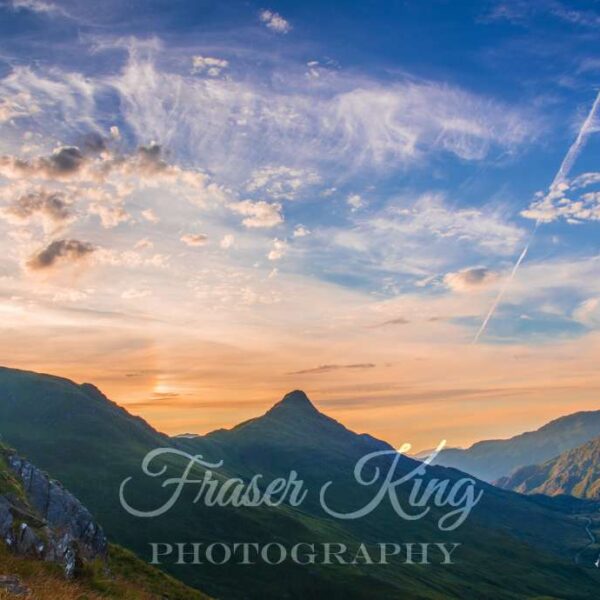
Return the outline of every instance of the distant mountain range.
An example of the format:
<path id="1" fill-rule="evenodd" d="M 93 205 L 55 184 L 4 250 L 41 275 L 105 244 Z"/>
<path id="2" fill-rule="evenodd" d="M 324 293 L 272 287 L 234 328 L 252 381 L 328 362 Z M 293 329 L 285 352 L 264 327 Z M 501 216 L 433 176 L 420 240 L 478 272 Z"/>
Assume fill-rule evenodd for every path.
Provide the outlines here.
<path id="1" fill-rule="evenodd" d="M 289 394 L 263 416 L 205 436 L 168 437 L 107 399 L 96 387 L 60 378 L 9 369 L 0 369 L 0 434 L 4 440 L 61 481 L 83 501 L 111 538 L 149 559 L 149 542 L 278 542 L 283 544 L 339 542 L 355 547 L 361 542 L 459 542 L 456 564 L 450 566 L 362 565 L 302 566 L 295 564 L 239 566 L 234 564 L 167 567 L 171 574 L 217 598 L 228 599 L 293 600 L 318 599 L 371 600 L 511 600 L 546 597 L 568 600 L 590 600 L 600 585 L 600 571 L 574 565 L 574 555 L 588 543 L 586 528 L 565 506 L 548 500 L 543 502 L 479 482 L 484 496 L 469 519 L 455 532 L 439 532 L 436 522 L 444 511 L 434 507 L 421 521 L 400 520 L 387 500 L 365 518 L 345 522 L 325 515 L 318 502 L 318 491 L 325 482 L 334 481 L 332 502 L 347 509 L 363 505 L 373 497 L 373 489 L 357 485 L 352 472 L 357 461 L 369 452 L 391 450 L 389 445 L 370 436 L 354 433 L 320 412 L 301 391 Z M 252 508 L 212 507 L 192 503 L 197 490 L 184 492 L 174 509 L 157 519 L 138 519 L 127 514 L 119 504 L 118 491 L 123 479 L 134 476 L 128 501 L 137 506 L 154 507 L 170 494 L 140 472 L 140 464 L 148 451 L 163 447 L 203 455 L 206 460 L 225 462 L 219 474 L 247 481 L 257 472 L 269 479 L 295 471 L 312 493 L 298 509 L 289 506 Z M 453 482 L 466 476 L 453 468 L 427 467 L 424 482 L 447 479 Z M 398 473 L 407 473 L 419 465 L 412 458 L 400 457 Z M 408 491 L 398 486 L 398 501 L 406 506 Z M 181 462 L 168 462 L 169 472 L 182 473 Z M 382 459 L 377 465 L 384 470 L 390 463 Z"/>
<path id="2" fill-rule="evenodd" d="M 556 419 L 534 431 L 521 434 L 508 439 L 483 441 L 477 443 L 466 449 L 453 448 L 442 451 L 435 460 L 434 464 L 452 467 L 471 474 L 485 481 L 492 482 L 510 474 L 517 469 L 524 466 L 543 463 L 600 436 L 600 410 L 576 413 Z M 425 453 L 420 453 L 418 457 L 423 458 Z"/>
<path id="3" fill-rule="evenodd" d="M 600 501 L 600 437 L 597 438 L 540 465 L 530 465 L 517 470 L 509 476 L 498 479 L 497 486 L 508 489 L 527 494 L 544 494 L 553 496 L 565 494 L 587 499 Z"/>

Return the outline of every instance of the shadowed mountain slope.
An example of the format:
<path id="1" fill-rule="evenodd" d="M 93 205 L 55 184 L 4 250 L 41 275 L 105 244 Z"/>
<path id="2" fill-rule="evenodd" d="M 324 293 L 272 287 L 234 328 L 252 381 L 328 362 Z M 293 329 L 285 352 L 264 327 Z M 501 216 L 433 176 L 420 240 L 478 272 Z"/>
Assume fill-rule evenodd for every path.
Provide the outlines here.
<path id="1" fill-rule="evenodd" d="M 564 494 L 592 500 L 600 501 L 600 437 L 577 448 L 565 452 L 556 458 L 539 465 L 532 465 L 520 468 L 508 477 L 501 478 L 497 483 L 499 487 L 516 491 L 527 494 L 543 494 L 554 496 Z"/>

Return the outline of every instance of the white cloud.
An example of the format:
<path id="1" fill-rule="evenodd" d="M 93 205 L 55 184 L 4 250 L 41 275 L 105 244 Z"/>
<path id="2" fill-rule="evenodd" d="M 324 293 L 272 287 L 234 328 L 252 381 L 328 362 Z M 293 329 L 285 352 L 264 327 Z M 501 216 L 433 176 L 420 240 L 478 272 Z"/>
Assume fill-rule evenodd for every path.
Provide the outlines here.
<path id="1" fill-rule="evenodd" d="M 141 212 L 141 214 L 145 220 L 146 219 L 150 223 L 156 224 L 160 222 L 160 219 L 156 214 L 153 209 L 146 209 Z"/>
<path id="2" fill-rule="evenodd" d="M 153 294 L 152 293 L 151 290 L 145 289 L 130 288 L 121 293 L 121 298 L 126 300 L 139 299 L 147 297 Z"/>
<path id="3" fill-rule="evenodd" d="M 13 96 L 5 97 L 0 99 L 0 124 L 15 118 L 34 115 L 40 112 L 40 108 L 35 102 L 31 95 L 27 92 L 16 92 Z"/>
<path id="4" fill-rule="evenodd" d="M 311 231 L 302 225 L 297 225 L 294 230 L 293 233 L 293 237 L 295 238 L 299 238 L 304 237 L 310 235 Z"/>
<path id="5" fill-rule="evenodd" d="M 575 189 L 587 187 L 591 185 L 600 184 L 600 172 L 586 172 L 574 178 L 571 183 L 571 188 Z"/>
<path id="6" fill-rule="evenodd" d="M 154 245 L 152 241 L 147 238 L 143 238 L 136 242 L 134 246 L 135 249 L 150 249 L 154 247 Z"/>
<path id="7" fill-rule="evenodd" d="M 194 234 L 188 233 L 181 236 L 180 240 L 188 246 L 193 247 L 199 247 L 207 245 L 209 240 L 207 235 L 203 234 Z"/>
<path id="8" fill-rule="evenodd" d="M 103 227 L 106 228 L 113 228 L 117 226 L 121 223 L 127 222 L 131 220 L 131 216 L 121 205 L 109 205 L 95 202 L 89 205 L 89 210 L 90 214 L 94 214 L 99 216 Z"/>
<path id="9" fill-rule="evenodd" d="M 353 209 L 351 210 L 357 210 L 362 207 L 363 207 L 363 201 L 362 197 L 358 194 L 352 194 L 347 197 L 346 201 L 348 205 Z"/>
<path id="10" fill-rule="evenodd" d="M 266 166 L 253 171 L 249 180 L 246 186 L 247 191 L 252 192 L 260 191 L 265 192 L 272 198 L 277 200 L 284 199 L 291 200 L 295 199 L 304 188 L 316 185 L 321 181 L 319 174 L 315 171 L 311 169 L 292 168 L 284 166 Z"/>
<path id="11" fill-rule="evenodd" d="M 107 229 L 117 227 L 119 224 L 131 221 L 132 217 L 121 203 L 121 198 L 116 194 L 110 193 L 106 190 L 101 188 L 86 188 L 85 193 L 86 197 L 91 200 L 88 209 L 89 214 L 96 215 L 100 218 L 102 226 Z"/>
<path id="12" fill-rule="evenodd" d="M 99 248 L 95 254 L 95 259 L 98 264 L 112 266 L 118 266 L 135 270 L 145 267 L 156 269 L 165 269 L 169 261 L 169 256 L 157 253 L 150 256 L 145 256 L 138 252 L 130 250 L 122 251 L 106 248 Z"/>
<path id="13" fill-rule="evenodd" d="M 275 239 L 272 244 L 272 248 L 267 256 L 268 260 L 273 261 L 280 260 L 284 256 L 288 249 L 288 244 L 283 240 Z"/>
<path id="14" fill-rule="evenodd" d="M 95 290 L 87 290 L 69 289 L 61 290 L 55 293 L 52 297 L 52 302 L 59 303 L 77 303 L 89 297 Z"/>
<path id="15" fill-rule="evenodd" d="M 233 211 L 245 217 L 242 222 L 247 228 L 271 228 L 283 222 L 283 218 L 281 212 L 281 205 L 277 203 L 270 203 L 263 201 L 254 202 L 249 200 L 242 201 L 230 204 L 229 208 Z"/>
<path id="16" fill-rule="evenodd" d="M 43 0 L 11 0 L 12 6 L 15 10 L 20 10 L 24 9 L 39 13 L 44 13 L 48 14 L 55 13 L 59 13 L 64 15 L 68 14 L 62 8 L 53 3 Z"/>
<path id="17" fill-rule="evenodd" d="M 287 34 L 291 29 L 291 24 L 284 18 L 276 12 L 269 10 L 264 10 L 260 12 L 259 19 L 270 29 L 278 33 Z"/>
<path id="18" fill-rule="evenodd" d="M 573 313 L 573 318 L 582 323 L 589 326 L 596 326 L 600 325 L 600 298 L 594 297 L 595 298 L 590 298 L 580 303 Z"/>
<path id="19" fill-rule="evenodd" d="M 234 245 L 235 241 L 235 236 L 232 234 L 227 234 L 225 235 L 224 235 L 220 242 L 220 247 L 223 249 L 228 249 L 232 247 Z"/>
<path id="20" fill-rule="evenodd" d="M 600 221 L 600 192 L 592 192 L 584 193 L 574 200 L 570 199 L 567 195 L 571 191 L 575 192 L 577 188 L 586 187 L 596 183 L 595 173 L 587 173 L 576 180 L 578 184 L 571 186 L 566 182 L 557 185 L 547 194 L 537 193 L 535 199 L 526 210 L 521 212 L 521 216 L 544 223 L 548 223 L 562 218 L 569 223 L 575 224 L 587 221 Z"/>
<path id="21" fill-rule="evenodd" d="M 205 57 L 198 55 L 192 57 L 192 74 L 205 73 L 211 77 L 218 77 L 224 69 L 226 69 L 229 65 L 228 60 L 211 57 Z"/>

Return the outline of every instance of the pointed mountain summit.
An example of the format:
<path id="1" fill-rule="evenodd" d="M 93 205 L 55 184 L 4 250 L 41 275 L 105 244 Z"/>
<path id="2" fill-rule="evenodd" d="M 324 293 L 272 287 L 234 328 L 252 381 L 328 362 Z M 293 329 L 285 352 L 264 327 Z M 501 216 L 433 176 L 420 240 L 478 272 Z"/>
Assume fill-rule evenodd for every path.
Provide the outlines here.
<path id="1" fill-rule="evenodd" d="M 359 434 L 351 431 L 334 419 L 323 413 L 313 404 L 304 391 L 294 390 L 286 395 L 263 415 L 239 424 L 231 429 L 222 429 L 211 433 L 201 439 L 196 438 L 193 442 L 197 445 L 216 443 L 220 446 L 225 445 L 230 450 L 235 447 L 241 454 L 245 454 L 247 462 L 259 447 L 261 456 L 270 455 L 281 457 L 293 454 L 295 460 L 300 450 L 307 457 L 312 452 L 322 453 L 329 452 L 338 455 L 351 455 L 357 458 L 370 452 L 391 449 L 390 445 L 367 434 Z"/>
<path id="2" fill-rule="evenodd" d="M 310 400 L 304 391 L 298 390 L 294 390 L 284 396 L 282 400 L 275 404 L 265 415 L 273 415 L 294 417 L 319 416 L 324 416 L 314 405 Z"/>
<path id="3" fill-rule="evenodd" d="M 315 411 L 317 410 L 310 400 L 305 392 L 301 390 L 294 390 L 294 391 L 287 393 L 280 402 L 276 403 L 273 408 L 280 407 L 292 407 L 302 409 L 311 409 Z"/>

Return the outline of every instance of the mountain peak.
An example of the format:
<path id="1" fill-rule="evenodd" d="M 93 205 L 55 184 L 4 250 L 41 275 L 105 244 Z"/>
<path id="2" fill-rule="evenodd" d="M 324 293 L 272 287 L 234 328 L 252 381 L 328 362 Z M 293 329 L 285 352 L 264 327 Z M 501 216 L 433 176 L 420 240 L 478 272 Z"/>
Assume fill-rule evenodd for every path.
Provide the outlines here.
<path id="1" fill-rule="evenodd" d="M 291 392 L 287 393 L 281 401 L 281 403 L 296 404 L 303 403 L 312 405 L 308 397 L 304 391 L 300 390 L 294 390 Z"/>
<path id="2" fill-rule="evenodd" d="M 305 392 L 301 390 L 295 390 L 292 392 L 290 392 L 283 397 L 275 406 L 293 406 L 297 408 L 312 408 L 313 410 L 317 410 L 314 405 L 309 399 Z"/>
<path id="3" fill-rule="evenodd" d="M 304 410 L 308 409 L 317 413 L 317 410 L 304 391 L 298 390 L 294 390 L 284 396 L 282 400 L 275 405 L 272 410 L 280 407 L 293 408 L 297 410 Z"/>

